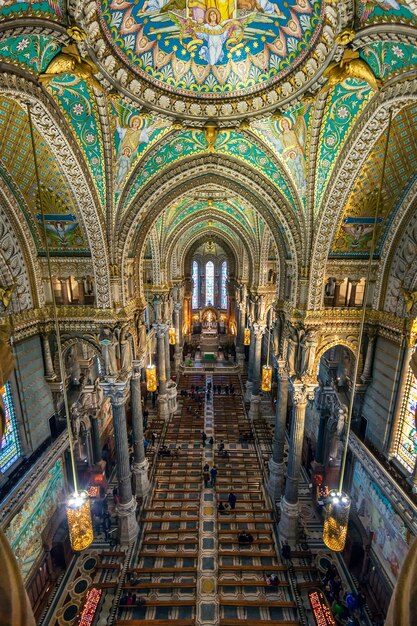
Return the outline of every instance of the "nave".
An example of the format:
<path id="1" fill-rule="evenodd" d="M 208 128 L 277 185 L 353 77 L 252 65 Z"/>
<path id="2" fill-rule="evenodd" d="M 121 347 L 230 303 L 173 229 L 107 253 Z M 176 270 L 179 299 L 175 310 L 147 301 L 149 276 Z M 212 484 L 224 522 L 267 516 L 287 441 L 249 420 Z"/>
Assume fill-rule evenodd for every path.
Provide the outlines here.
<path id="1" fill-rule="evenodd" d="M 262 450 L 256 446 L 256 434 L 245 412 L 240 378 L 235 374 L 210 374 L 185 375 L 181 377 L 178 390 L 179 406 L 155 444 L 160 448 L 157 456 L 153 491 L 145 503 L 141 518 L 142 537 L 130 559 L 120 597 L 118 620 L 119 626 L 163 626 L 168 625 L 191 626 L 195 623 L 207 623 L 228 626 L 251 625 L 294 626 L 299 623 L 296 600 L 300 601 L 297 577 L 310 587 L 316 575 L 315 568 L 307 564 L 310 553 L 293 551 L 293 565 L 290 571 L 282 562 L 277 542 L 275 521 L 270 501 L 263 488 Z M 217 467 L 215 486 L 204 488 L 202 467 L 206 464 Z M 246 531 L 254 538 L 250 545 L 239 545 L 238 535 Z M 192 389 L 205 400 L 197 400 L 180 394 Z M 127 593 L 135 594 L 135 602 L 141 606 L 126 606 Z M 268 586 L 265 579 L 273 573 L 278 577 L 276 586 Z M 233 510 L 227 505 L 230 492 L 236 495 L 236 506 Z M 225 394 L 225 388 L 231 384 L 235 394 Z M 219 502 L 226 504 L 226 511 L 218 511 Z M 206 446 L 202 442 L 202 430 L 207 434 Z M 226 451 L 218 451 L 223 441 Z M 222 389 L 222 394 L 217 393 L 218 384 Z M 212 436 L 215 445 L 208 444 Z"/>

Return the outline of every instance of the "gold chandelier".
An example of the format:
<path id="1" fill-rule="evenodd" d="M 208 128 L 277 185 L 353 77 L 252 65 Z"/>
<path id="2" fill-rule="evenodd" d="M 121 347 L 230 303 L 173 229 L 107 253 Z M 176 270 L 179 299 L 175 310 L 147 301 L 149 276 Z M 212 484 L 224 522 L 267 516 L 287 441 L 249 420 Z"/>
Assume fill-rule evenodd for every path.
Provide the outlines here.
<path id="1" fill-rule="evenodd" d="M 324 519 L 323 540 L 326 546 L 334 551 L 343 551 L 346 541 L 351 500 L 349 496 L 342 490 L 348 450 L 350 429 L 354 403 L 357 377 L 358 377 L 361 348 L 364 332 L 366 313 L 366 308 L 374 254 L 377 240 L 377 231 L 381 200 L 382 189 L 385 173 L 392 118 L 392 111 L 390 111 L 382 167 L 375 212 L 375 222 L 370 249 L 364 290 L 356 356 L 353 374 L 353 384 L 350 396 L 343 453 L 339 479 L 339 489 L 330 491 L 324 507 Z"/>
<path id="2" fill-rule="evenodd" d="M 49 280 L 51 292 L 53 313 L 60 375 L 63 386 L 63 397 L 69 444 L 74 491 L 67 500 L 66 509 L 71 546 L 74 551 L 81 551 L 88 547 L 94 540 L 89 497 L 86 491 L 79 491 L 74 452 L 74 445 L 71 426 L 68 398 L 65 381 L 66 380 L 61 338 L 55 294 L 52 276 L 50 253 L 41 188 L 36 151 L 35 139 L 31 114 L 30 103 L 27 103 L 27 110 L 33 155 L 34 166 L 45 245 Z"/>

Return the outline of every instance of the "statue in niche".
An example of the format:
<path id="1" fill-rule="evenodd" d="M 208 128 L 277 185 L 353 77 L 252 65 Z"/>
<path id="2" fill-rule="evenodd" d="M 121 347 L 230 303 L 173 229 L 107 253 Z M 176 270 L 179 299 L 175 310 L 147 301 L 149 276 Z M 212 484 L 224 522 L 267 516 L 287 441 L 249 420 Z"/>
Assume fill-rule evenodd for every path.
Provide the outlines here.
<path id="1" fill-rule="evenodd" d="M 300 339 L 300 354 L 299 375 L 302 376 L 307 373 L 308 374 L 312 374 L 312 370 L 314 365 L 315 351 L 317 344 L 315 331 L 313 329 L 309 329 L 303 333 Z"/>
<path id="2" fill-rule="evenodd" d="M 105 375 L 116 375 L 118 371 L 117 354 L 119 343 L 115 334 L 111 328 L 107 327 L 102 329 L 99 339 L 100 344 L 103 346 L 103 353 L 105 364 Z"/>
<path id="3" fill-rule="evenodd" d="M 130 371 L 132 367 L 133 353 L 132 348 L 131 333 L 130 333 L 127 325 L 125 325 L 121 328 L 119 341 L 120 345 L 120 360 L 121 370 L 126 372 Z"/>
<path id="4" fill-rule="evenodd" d="M 94 384 L 95 404 L 96 408 L 101 408 L 102 405 L 104 400 L 104 391 L 101 387 L 99 383 L 99 378 L 97 378 Z"/>
<path id="5" fill-rule="evenodd" d="M 74 403 L 71 407 L 71 420 L 72 432 L 74 439 L 78 439 L 80 431 L 81 423 L 81 418 L 79 410 L 77 403 Z"/>
<path id="6" fill-rule="evenodd" d="M 298 347 L 298 335 L 297 331 L 294 327 L 290 325 L 289 327 L 288 346 L 287 358 L 289 371 L 289 376 L 293 376 L 297 373 L 296 370 L 296 362 Z"/>

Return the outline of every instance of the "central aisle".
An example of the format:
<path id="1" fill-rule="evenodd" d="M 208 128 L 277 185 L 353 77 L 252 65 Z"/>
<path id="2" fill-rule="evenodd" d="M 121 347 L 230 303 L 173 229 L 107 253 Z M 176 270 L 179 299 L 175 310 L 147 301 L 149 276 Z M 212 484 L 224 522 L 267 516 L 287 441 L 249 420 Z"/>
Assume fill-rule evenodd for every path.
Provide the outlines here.
<path id="1" fill-rule="evenodd" d="M 170 451 L 170 456 L 157 457 L 154 488 L 141 516 L 142 540 L 130 563 L 129 574 L 133 579 L 127 580 L 123 586 L 124 593 L 135 594 L 135 602 L 143 600 L 143 606 L 120 606 L 118 624 L 191 626 L 195 624 L 215 626 L 238 626 L 244 623 L 250 626 L 296 626 L 298 622 L 295 604 L 291 599 L 286 567 L 281 564 L 277 554 L 271 510 L 263 491 L 261 470 L 255 448 L 251 426 L 245 414 L 239 376 L 228 374 L 195 374 L 182 377 L 178 389 L 179 410 L 169 421 L 163 443 Z M 207 462 L 211 469 L 214 463 L 218 470 L 216 485 L 204 487 L 203 467 Z M 236 508 L 222 513 L 217 510 L 219 502 L 227 502 L 231 491 L 237 496 Z M 251 545 L 239 547 L 238 536 L 243 530 L 249 532 L 254 539 Z M 266 585 L 266 576 L 272 573 L 278 576 L 279 582 L 275 588 Z M 225 457 L 219 455 L 218 447 L 223 440 L 227 453 Z M 202 441 L 202 430 L 208 435 L 205 448 Z M 226 395 L 225 390 L 231 384 L 235 393 Z M 194 396 L 180 396 L 183 390 Z M 211 393 L 207 395 L 207 387 L 211 382 Z M 214 445 L 210 447 L 209 440 L 213 435 Z M 218 385 L 222 387 L 221 394 L 216 393 Z"/>

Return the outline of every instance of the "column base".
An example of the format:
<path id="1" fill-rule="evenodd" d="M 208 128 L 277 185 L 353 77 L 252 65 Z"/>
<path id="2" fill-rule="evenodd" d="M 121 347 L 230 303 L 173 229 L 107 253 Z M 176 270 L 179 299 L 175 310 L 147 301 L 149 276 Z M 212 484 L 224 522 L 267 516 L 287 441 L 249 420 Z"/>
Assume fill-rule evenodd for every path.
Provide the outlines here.
<path id="1" fill-rule="evenodd" d="M 298 535 L 299 507 L 299 502 L 294 504 L 286 502 L 285 495 L 281 500 L 280 508 L 281 512 L 280 521 L 278 527 L 279 536 L 281 541 L 287 541 L 293 546 L 297 543 Z"/>
<path id="2" fill-rule="evenodd" d="M 261 415 L 261 397 L 258 395 L 251 395 L 250 400 L 250 404 L 249 415 L 251 419 L 256 420 L 254 419 L 259 419 Z"/>
<path id="3" fill-rule="evenodd" d="M 163 394 L 165 395 L 159 395 L 158 398 L 158 414 L 160 418 L 167 419 L 169 418 L 169 414 L 168 399 L 167 394 Z"/>
<path id="4" fill-rule="evenodd" d="M 247 380 L 245 385 L 246 389 L 244 399 L 245 402 L 249 403 L 251 399 L 253 386 L 253 382 L 249 380 Z"/>
<path id="5" fill-rule="evenodd" d="M 271 498 L 275 502 L 281 499 L 283 492 L 285 466 L 285 462 L 279 463 L 275 462 L 272 457 L 271 457 L 268 463 L 269 469 L 269 479 L 267 485 L 267 490 Z"/>
<path id="6" fill-rule="evenodd" d="M 136 497 L 145 497 L 148 493 L 150 489 L 150 485 L 148 477 L 148 462 L 146 458 L 144 462 L 138 463 L 134 463 L 132 469 L 132 475 L 133 491 Z"/>
<path id="7" fill-rule="evenodd" d="M 130 544 L 136 539 L 139 529 L 135 514 L 137 505 L 135 498 L 133 498 L 126 504 L 119 503 L 117 507 L 118 519 L 119 542 L 123 545 Z"/>

